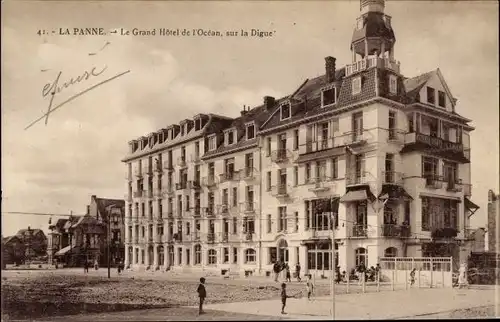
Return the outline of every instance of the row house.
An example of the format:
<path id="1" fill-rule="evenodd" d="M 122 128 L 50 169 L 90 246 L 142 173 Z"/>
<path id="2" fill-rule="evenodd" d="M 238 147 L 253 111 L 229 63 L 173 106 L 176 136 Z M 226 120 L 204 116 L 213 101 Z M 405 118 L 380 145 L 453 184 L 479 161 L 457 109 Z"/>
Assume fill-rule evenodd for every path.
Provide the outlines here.
<path id="1" fill-rule="evenodd" d="M 338 69 L 335 57 L 325 57 L 325 75 L 306 80 L 289 95 L 278 99 L 266 95 L 262 105 L 244 109 L 239 117 L 232 119 L 214 115 L 202 116 L 200 126 L 196 127 L 198 118 L 181 122 L 157 133 L 131 142 L 131 152 L 124 160 L 129 168 L 150 166 L 155 158 L 169 163 L 167 169 L 147 177 L 151 184 L 129 182 L 129 207 L 133 225 L 128 240 L 131 254 L 127 262 L 138 266 L 168 269 L 228 269 L 255 274 L 269 274 L 275 261 L 287 261 L 292 268 L 297 262 L 309 273 L 329 276 L 334 256 L 343 270 L 362 264 L 374 266 L 380 257 L 411 256 L 453 256 L 457 262 L 464 258 L 469 220 L 478 207 L 471 201 L 470 141 L 471 121 L 455 112 L 456 102 L 439 69 L 411 78 L 404 77 L 395 58 L 395 38 L 390 16 L 384 13 L 384 0 L 362 0 L 351 44 L 352 62 Z M 154 243 L 158 247 L 168 247 L 166 261 L 153 261 L 137 236 L 155 236 L 155 221 L 168 228 L 167 238 Z M 143 195 L 144 186 L 159 187 L 158 180 L 167 184 L 166 193 Z M 156 202 L 168 215 L 161 217 L 162 211 L 155 210 Z M 150 225 L 149 231 L 142 223 L 141 217 Z M 155 253 L 152 238 L 147 243 Z"/>

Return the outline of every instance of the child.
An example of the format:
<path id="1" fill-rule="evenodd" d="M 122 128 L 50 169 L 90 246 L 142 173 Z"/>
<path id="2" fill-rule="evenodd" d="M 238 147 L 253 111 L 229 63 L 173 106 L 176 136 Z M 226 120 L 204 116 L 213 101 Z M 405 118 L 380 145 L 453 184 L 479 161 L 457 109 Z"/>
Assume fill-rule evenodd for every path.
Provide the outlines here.
<path id="1" fill-rule="evenodd" d="M 311 296 L 314 288 L 314 286 L 311 279 L 311 274 L 308 274 L 307 277 L 306 285 L 307 293 L 307 297 L 309 301 L 311 300 Z"/>
<path id="2" fill-rule="evenodd" d="M 287 284 L 283 283 L 281 285 L 282 288 L 281 293 L 282 307 L 281 314 L 286 314 L 284 310 L 286 305 L 286 299 L 289 298 L 296 297 L 294 296 L 288 296 L 286 292 L 286 285 Z"/>
<path id="3" fill-rule="evenodd" d="M 413 286 L 415 282 L 415 276 L 416 270 L 414 267 L 410 273 L 410 286 Z"/>
<path id="4" fill-rule="evenodd" d="M 199 315 L 204 314 L 203 308 L 203 304 L 204 300 L 206 297 L 206 290 L 204 285 L 205 281 L 205 278 L 201 277 L 203 278 L 200 278 L 200 283 L 197 289 L 198 294 L 199 298 Z"/>

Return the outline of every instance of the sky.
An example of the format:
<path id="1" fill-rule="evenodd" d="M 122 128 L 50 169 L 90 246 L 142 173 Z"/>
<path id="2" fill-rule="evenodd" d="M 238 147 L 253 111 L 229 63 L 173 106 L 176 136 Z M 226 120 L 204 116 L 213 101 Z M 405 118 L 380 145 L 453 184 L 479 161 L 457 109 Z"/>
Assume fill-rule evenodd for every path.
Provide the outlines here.
<path id="1" fill-rule="evenodd" d="M 350 62 L 350 41 L 359 11 L 359 1 L 233 2 L 94 2 L 2 1 L 1 123 L 2 151 L 1 165 L 2 211 L 38 212 L 60 214 L 83 214 L 92 195 L 123 199 L 126 192 L 126 166 L 120 162 L 127 152 L 129 141 L 202 112 L 211 112 L 236 117 L 245 105 L 255 106 L 261 103 L 265 95 L 279 97 L 292 93 L 304 80 L 324 73 L 324 56 L 335 56 L 338 68 Z M 453 95 L 458 99 L 457 112 L 473 120 L 472 125 L 477 129 L 471 133 L 472 162 L 472 200 L 481 207 L 472 219 L 472 227 L 485 226 L 488 189 L 499 190 L 498 13 L 497 1 L 386 1 L 386 13 L 391 15 L 396 37 L 395 58 L 400 61 L 402 75 L 412 77 L 439 67 Z M 122 36 L 120 28 L 148 30 L 153 28 L 218 30 L 222 32 L 257 29 L 271 32 L 272 37 Z M 48 217 L 40 216 L 2 214 L 2 236 L 8 236 L 25 227 L 47 229 Z M 129 72 L 89 91 L 51 113 L 47 124 L 42 120 L 25 131 L 26 126 L 47 112 L 51 95 L 48 89 L 60 73 L 59 84 L 62 89 L 55 94 L 52 107 L 91 86 L 125 71 Z M 58 35 L 59 29 L 91 27 L 118 30 L 116 34 L 99 36 Z M 93 69 L 97 75 L 65 87 L 63 83 Z"/>

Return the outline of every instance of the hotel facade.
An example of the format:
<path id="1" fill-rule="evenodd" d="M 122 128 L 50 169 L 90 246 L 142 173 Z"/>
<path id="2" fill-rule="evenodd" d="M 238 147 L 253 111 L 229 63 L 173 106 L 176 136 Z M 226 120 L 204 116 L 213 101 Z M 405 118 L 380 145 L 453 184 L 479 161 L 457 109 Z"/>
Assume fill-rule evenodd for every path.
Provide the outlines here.
<path id="1" fill-rule="evenodd" d="M 276 260 L 287 261 L 292 268 L 299 262 L 303 272 L 328 276 L 332 265 L 332 248 L 342 271 L 363 263 L 368 266 L 375 266 L 380 257 L 452 256 L 456 263 L 467 258 L 469 218 L 478 207 L 471 201 L 470 141 L 471 121 L 455 112 L 457 100 L 451 93 L 439 69 L 411 78 L 400 75 L 400 64 L 395 58 L 395 38 L 390 16 L 384 14 L 384 0 L 360 0 L 360 13 L 351 43 L 352 61 L 338 69 L 335 57 L 325 57 L 325 75 L 306 80 L 289 95 L 281 98 L 266 96 L 261 106 L 244 108 L 239 117 L 233 118 L 211 114 L 202 114 L 129 142 L 129 153 L 122 161 L 127 165 L 125 264 L 133 269 L 196 271 L 229 271 L 257 275 L 269 275 Z"/>

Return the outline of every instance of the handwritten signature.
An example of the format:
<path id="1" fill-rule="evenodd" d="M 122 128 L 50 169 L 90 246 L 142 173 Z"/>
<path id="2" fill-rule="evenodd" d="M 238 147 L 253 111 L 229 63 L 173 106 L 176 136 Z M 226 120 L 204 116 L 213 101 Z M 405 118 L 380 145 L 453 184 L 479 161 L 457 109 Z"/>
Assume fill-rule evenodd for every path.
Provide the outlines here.
<path id="1" fill-rule="evenodd" d="M 42 96 L 45 98 L 50 95 L 50 97 L 47 112 L 24 128 L 26 130 L 45 118 L 45 124 L 48 124 L 49 115 L 68 103 L 90 91 L 96 88 L 122 76 L 130 72 L 130 70 L 124 71 L 93 85 L 70 97 L 53 108 L 54 98 L 65 89 L 93 78 L 99 77 L 102 74 L 108 69 L 106 65 L 100 70 L 95 67 L 89 70 L 82 72 L 79 76 L 70 78 L 68 81 L 64 82 L 60 86 L 59 84 L 60 78 L 61 80 L 62 71 L 60 71 L 54 81 L 49 83 L 45 84 L 42 90 Z"/>

